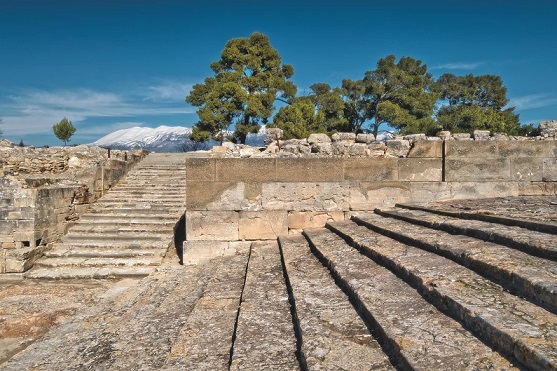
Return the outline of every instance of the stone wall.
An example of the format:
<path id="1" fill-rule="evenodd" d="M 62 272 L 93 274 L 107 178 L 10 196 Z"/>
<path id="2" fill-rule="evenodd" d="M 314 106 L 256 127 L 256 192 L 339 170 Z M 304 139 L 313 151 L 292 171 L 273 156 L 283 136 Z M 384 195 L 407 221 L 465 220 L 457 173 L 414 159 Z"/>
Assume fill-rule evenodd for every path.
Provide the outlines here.
<path id="1" fill-rule="evenodd" d="M 0 181 L 0 273 L 22 272 L 30 268 L 36 259 L 42 255 L 49 244 L 59 239 L 75 219 L 93 202 L 112 186 L 136 163 L 145 156 L 145 152 L 112 151 L 110 159 L 106 149 L 85 146 L 44 148 L 17 147 L 3 141 L 3 146 L 0 146 L 0 164 L 4 174 Z"/>
<path id="2" fill-rule="evenodd" d="M 352 212 L 372 210 L 377 207 L 392 206 L 398 202 L 425 202 L 442 200 L 557 193 L 557 141 L 469 141 L 461 140 L 429 141 L 414 141 L 404 157 L 385 156 L 355 158 L 351 157 L 263 158 L 188 158 L 187 163 L 187 192 L 186 237 L 187 241 L 218 240 L 228 241 L 237 240 L 273 239 L 282 234 L 295 233 L 304 228 L 323 225 L 328 220 L 348 219 Z"/>

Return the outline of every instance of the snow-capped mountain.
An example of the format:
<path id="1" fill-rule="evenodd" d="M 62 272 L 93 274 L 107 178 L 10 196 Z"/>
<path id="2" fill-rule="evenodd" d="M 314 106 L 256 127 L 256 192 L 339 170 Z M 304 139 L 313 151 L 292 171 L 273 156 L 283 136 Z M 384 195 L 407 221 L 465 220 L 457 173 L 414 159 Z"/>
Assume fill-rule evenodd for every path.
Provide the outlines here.
<path id="1" fill-rule="evenodd" d="M 204 146 L 193 146 L 189 138 L 191 132 L 191 128 L 177 126 L 173 127 L 167 126 L 160 126 L 156 128 L 142 127 L 133 127 L 116 131 L 105 136 L 90 144 L 92 145 L 112 148 L 117 149 L 144 149 L 156 152 L 181 152 L 185 149 L 195 149 L 209 148 L 217 142 L 212 142 L 208 143 Z M 259 133 L 247 136 L 246 144 L 254 146 L 262 146 L 265 138 L 265 127 L 262 127 Z"/>

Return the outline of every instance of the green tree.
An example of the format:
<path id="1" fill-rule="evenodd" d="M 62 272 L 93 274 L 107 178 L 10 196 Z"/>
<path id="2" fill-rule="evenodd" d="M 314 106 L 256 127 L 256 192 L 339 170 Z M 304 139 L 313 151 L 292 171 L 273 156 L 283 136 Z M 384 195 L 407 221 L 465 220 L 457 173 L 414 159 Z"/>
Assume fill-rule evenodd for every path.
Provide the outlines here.
<path id="1" fill-rule="evenodd" d="M 273 122 L 267 126 L 283 129 L 283 139 L 302 138 L 306 138 L 312 133 L 323 133 L 327 131 L 324 121 L 323 115 L 316 112 L 316 108 L 312 101 L 306 97 L 302 97 L 291 104 L 280 108 L 273 118 Z"/>
<path id="2" fill-rule="evenodd" d="M 345 91 L 346 112 L 345 116 L 350 122 L 352 127 L 359 128 L 365 122 L 370 119 L 374 134 L 376 135 L 381 124 L 386 123 L 398 129 L 403 133 L 411 133 L 435 125 L 433 117 L 434 109 L 439 95 L 435 88 L 435 82 L 432 75 L 427 70 L 427 65 L 410 57 L 403 57 L 395 64 L 395 55 L 390 55 L 379 60 L 375 70 L 367 71 L 363 79 L 355 81 L 347 79 L 343 81 L 343 87 Z"/>
<path id="3" fill-rule="evenodd" d="M 70 140 L 71 136 L 75 133 L 76 129 L 70 120 L 69 121 L 65 116 L 61 121 L 53 126 L 53 131 L 56 137 L 62 141 L 63 141 L 65 146 Z"/>
<path id="4" fill-rule="evenodd" d="M 508 104 L 507 91 L 500 76 L 492 75 L 483 75 L 475 76 L 471 74 L 464 76 L 458 76 L 451 74 L 444 74 L 437 80 L 438 88 L 441 94 L 441 99 L 447 103 L 440 108 L 437 114 L 438 123 L 443 129 L 455 132 L 473 132 L 473 130 L 486 130 L 514 135 L 523 133 L 529 128 L 521 128 L 519 121 L 519 115 L 514 113 L 514 107 L 503 109 Z"/>
<path id="5" fill-rule="evenodd" d="M 325 127 L 327 132 L 343 131 L 343 132 L 352 130 L 349 123 L 344 116 L 344 101 L 341 95 L 342 90 L 337 88 L 332 89 L 329 84 L 323 83 L 317 83 L 310 86 L 312 93 L 308 97 L 314 104 L 321 119 L 322 123 Z"/>
<path id="6" fill-rule="evenodd" d="M 197 112 L 200 120 L 194 126 L 191 137 L 195 142 L 217 137 L 222 141 L 223 136 L 222 132 L 231 125 L 235 125 L 235 130 L 233 136 L 239 142 L 244 143 L 248 134 L 258 132 L 261 124 L 266 124 L 274 109 L 274 102 L 278 99 L 289 103 L 296 93 L 296 87 L 289 79 L 295 71 L 291 65 L 281 64 L 281 59 L 278 53 L 271 45 L 267 36 L 260 33 L 253 33 L 247 38 L 236 38 L 228 41 L 223 50 L 219 61 L 213 62 L 210 66 L 214 73 L 213 77 L 206 78 L 203 84 L 196 84 L 186 98 L 187 102 L 199 108 Z"/>

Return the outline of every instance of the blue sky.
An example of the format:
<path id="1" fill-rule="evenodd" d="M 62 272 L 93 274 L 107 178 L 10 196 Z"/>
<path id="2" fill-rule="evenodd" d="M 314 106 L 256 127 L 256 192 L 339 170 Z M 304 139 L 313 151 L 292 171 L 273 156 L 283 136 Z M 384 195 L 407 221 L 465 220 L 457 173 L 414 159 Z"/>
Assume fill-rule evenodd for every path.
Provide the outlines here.
<path id="1" fill-rule="evenodd" d="M 501 76 L 522 123 L 537 123 L 542 120 L 557 119 L 557 1 L 477 1 L 473 0 L 415 1 L 302 1 L 278 1 L 256 0 L 245 1 L 109 0 L 0 0 L 0 115 L 5 138 L 38 146 L 62 144 L 52 133 L 52 125 L 67 116 L 78 129 L 70 143 L 89 143 L 115 130 L 136 126 L 191 126 L 198 120 L 194 108 L 185 103 L 184 99 L 192 85 L 213 74 L 208 65 L 218 59 L 227 39 L 247 36 L 256 31 L 266 34 L 284 62 L 294 66 L 295 73 L 292 79 L 302 95 L 312 83 L 323 82 L 339 87 L 343 78 L 360 79 L 385 55 L 408 56 L 422 60 L 436 77 L 447 72 L 458 74 L 495 74 Z"/>

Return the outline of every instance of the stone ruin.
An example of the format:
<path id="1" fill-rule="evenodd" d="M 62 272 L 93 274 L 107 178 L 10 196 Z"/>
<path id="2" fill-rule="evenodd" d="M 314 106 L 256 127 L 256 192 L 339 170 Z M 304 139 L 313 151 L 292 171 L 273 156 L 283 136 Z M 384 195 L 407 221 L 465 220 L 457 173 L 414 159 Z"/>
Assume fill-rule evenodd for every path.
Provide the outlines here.
<path id="1" fill-rule="evenodd" d="M 28 269 L 43 252 L 46 244 L 55 241 L 63 235 L 72 221 L 107 190 L 113 186 L 132 166 L 144 157 L 146 153 L 142 151 L 129 152 L 113 150 L 110 156 L 107 149 L 82 145 L 78 146 L 45 148 L 19 147 L 6 140 L 0 140 L 0 170 L 3 176 L 0 180 L 0 213 L 2 222 L 0 224 L 0 273 L 22 272 Z"/>

